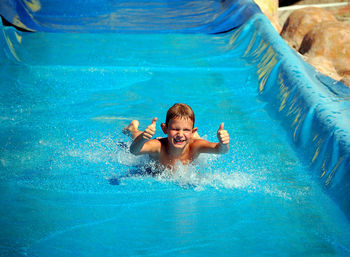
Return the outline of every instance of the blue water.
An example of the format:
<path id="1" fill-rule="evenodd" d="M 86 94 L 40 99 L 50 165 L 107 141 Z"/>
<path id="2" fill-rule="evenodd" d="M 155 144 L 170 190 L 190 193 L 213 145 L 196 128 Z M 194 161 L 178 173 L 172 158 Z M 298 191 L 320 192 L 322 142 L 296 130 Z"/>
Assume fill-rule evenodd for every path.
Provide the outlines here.
<path id="1" fill-rule="evenodd" d="M 302 162 L 280 122 L 271 117 L 265 103 L 259 97 L 256 67 L 246 62 L 241 53 L 232 48 L 231 35 L 131 34 L 59 34 L 41 33 L 16 35 L 12 29 L 6 29 L 5 35 L 15 47 L 1 62 L 0 121 L 0 222 L 2 230 L 0 234 L 0 256 L 278 256 L 350 256 L 350 225 L 343 213 L 311 177 L 308 163 Z M 203 155 L 190 166 L 179 165 L 174 177 L 166 173 L 153 177 L 142 173 L 151 165 L 146 156 L 136 157 L 128 152 L 129 139 L 120 132 L 132 119 L 138 119 L 142 130 L 156 117 L 164 123 L 167 109 L 176 102 L 188 103 L 194 109 L 199 135 L 211 141 L 216 141 L 216 132 L 222 121 L 231 136 L 229 154 L 219 156 Z M 156 136 L 163 136 L 158 122 Z"/>

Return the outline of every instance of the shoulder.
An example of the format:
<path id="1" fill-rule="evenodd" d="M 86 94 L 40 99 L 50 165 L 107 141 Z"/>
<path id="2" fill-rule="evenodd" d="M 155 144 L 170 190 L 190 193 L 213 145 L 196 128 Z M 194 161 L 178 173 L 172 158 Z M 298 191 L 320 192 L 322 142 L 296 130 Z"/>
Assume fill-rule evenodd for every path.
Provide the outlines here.
<path id="1" fill-rule="evenodd" d="M 162 144 L 161 139 L 157 138 L 156 139 L 152 139 L 148 141 L 147 140 L 147 144 L 156 146 L 160 146 Z"/>
<path id="2" fill-rule="evenodd" d="M 217 146 L 217 143 L 210 142 L 206 140 L 202 139 L 194 139 L 192 143 L 191 144 L 191 151 L 199 153 L 214 153 Z"/>
<path id="3" fill-rule="evenodd" d="M 198 145 L 210 143 L 210 142 L 204 139 L 200 138 L 198 139 L 193 139 L 192 144 L 198 144 Z"/>
<path id="4" fill-rule="evenodd" d="M 144 145 L 144 148 L 146 152 L 151 153 L 159 153 L 161 148 L 162 143 L 161 143 L 160 139 L 150 139 L 152 140 L 148 140 Z"/>
<path id="5" fill-rule="evenodd" d="M 191 142 L 191 147 L 194 148 L 211 147 L 215 147 L 216 145 L 216 143 L 213 143 L 203 139 L 194 139 L 192 143 Z"/>

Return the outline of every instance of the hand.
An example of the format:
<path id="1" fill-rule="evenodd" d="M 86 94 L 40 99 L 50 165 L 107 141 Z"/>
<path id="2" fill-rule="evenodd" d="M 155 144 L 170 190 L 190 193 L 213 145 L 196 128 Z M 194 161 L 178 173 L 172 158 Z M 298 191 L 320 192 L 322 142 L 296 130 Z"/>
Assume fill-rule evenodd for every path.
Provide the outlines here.
<path id="1" fill-rule="evenodd" d="M 230 139 L 228 132 L 225 130 L 224 129 L 224 123 L 221 123 L 221 124 L 217 132 L 217 136 L 220 143 L 226 145 L 229 143 Z"/>
<path id="2" fill-rule="evenodd" d="M 147 140 L 150 140 L 154 135 L 156 131 L 156 125 L 157 117 L 155 117 L 154 119 L 153 117 L 152 123 L 147 127 L 143 133 L 143 138 Z"/>

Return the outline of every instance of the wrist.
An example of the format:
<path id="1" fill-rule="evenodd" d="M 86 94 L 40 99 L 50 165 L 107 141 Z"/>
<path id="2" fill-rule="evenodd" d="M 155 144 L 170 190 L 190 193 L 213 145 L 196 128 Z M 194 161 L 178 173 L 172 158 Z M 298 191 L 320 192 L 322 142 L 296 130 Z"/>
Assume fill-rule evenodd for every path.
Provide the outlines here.
<path id="1" fill-rule="evenodd" d="M 227 144 L 229 143 L 225 144 L 222 142 L 219 143 L 220 152 L 222 153 L 226 153 L 229 149 L 229 144 Z"/>

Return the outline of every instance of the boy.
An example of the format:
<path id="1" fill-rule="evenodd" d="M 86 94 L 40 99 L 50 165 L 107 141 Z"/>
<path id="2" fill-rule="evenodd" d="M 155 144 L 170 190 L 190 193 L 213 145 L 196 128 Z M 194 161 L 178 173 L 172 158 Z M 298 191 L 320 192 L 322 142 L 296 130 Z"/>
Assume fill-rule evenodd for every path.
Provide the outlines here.
<path id="1" fill-rule="evenodd" d="M 197 128 L 194 127 L 195 117 L 194 113 L 190 106 L 180 103 L 174 105 L 168 110 L 165 123 L 161 123 L 162 131 L 169 136 L 162 138 L 150 139 L 154 136 L 156 129 L 156 124 L 157 118 L 153 119 L 151 124 L 143 131 L 138 130 L 139 123 L 137 120 L 133 120 L 123 131 L 123 133 L 131 135 L 133 141 L 130 147 L 130 152 L 136 155 L 147 154 L 152 158 L 159 161 L 163 166 L 172 168 L 178 160 L 185 164 L 192 162 L 201 153 L 207 153 L 222 154 L 227 152 L 229 148 L 229 134 L 224 128 L 224 123 L 221 123 L 217 135 L 219 143 L 214 143 L 201 139 L 197 133 Z"/>

